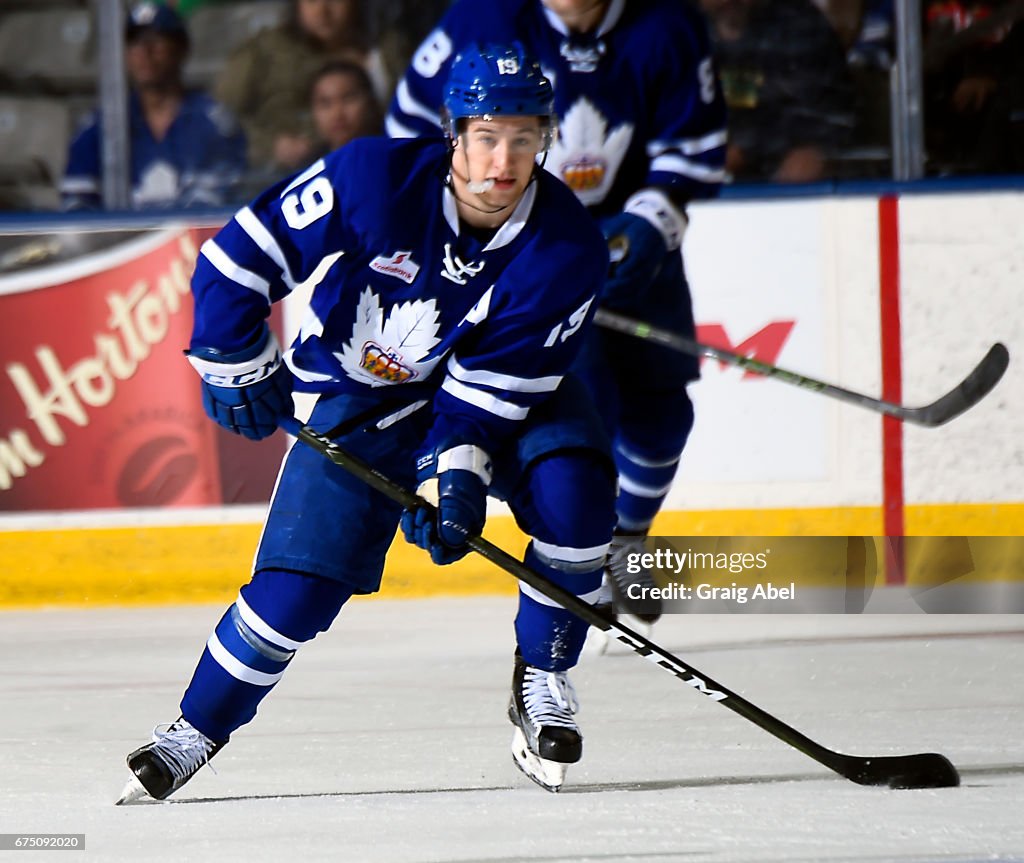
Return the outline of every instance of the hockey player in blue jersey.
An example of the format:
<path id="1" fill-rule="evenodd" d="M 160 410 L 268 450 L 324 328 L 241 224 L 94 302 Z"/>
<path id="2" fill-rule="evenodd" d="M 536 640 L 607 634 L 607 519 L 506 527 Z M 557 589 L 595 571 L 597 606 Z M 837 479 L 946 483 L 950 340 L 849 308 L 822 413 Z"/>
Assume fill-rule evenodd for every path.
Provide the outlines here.
<path id="1" fill-rule="evenodd" d="M 178 789 L 247 722 L 303 644 L 328 627 L 349 597 L 379 589 L 385 555 L 398 525 L 440 565 L 464 556 L 467 540 L 483 529 L 487 493 L 506 499 L 530 542 L 525 559 L 530 566 L 586 600 L 595 601 L 614 523 L 615 471 L 602 425 L 578 382 L 569 375 L 609 263 L 603 238 L 571 192 L 536 165 L 550 144 L 553 120 L 551 85 L 520 47 L 468 47 L 452 68 L 445 98 L 448 138 L 425 140 L 364 139 L 351 143 L 261 195 L 204 245 L 194 274 L 195 324 L 188 359 L 201 376 L 204 406 L 218 424 L 253 439 L 267 437 L 292 410 L 293 390 L 319 395 L 308 423 L 396 480 L 437 500 L 436 520 L 424 509 L 402 514 L 400 507 L 304 445 L 292 446 L 275 488 L 251 579 L 212 632 L 181 703 L 181 716 L 127 758 L 132 775 L 121 801 L 166 797 Z M 576 700 L 566 673 L 578 660 L 587 624 L 524 585 L 514 626 L 517 644 L 510 706 L 516 763 L 537 783 L 557 791 L 568 765 L 582 757 L 582 739 L 573 716 Z M 265 323 L 271 303 L 329 264 L 313 294 L 302 331 L 284 357 Z"/>
<path id="2" fill-rule="evenodd" d="M 695 338 L 691 301 L 679 250 L 687 225 L 686 202 L 715 195 L 723 179 L 726 147 L 725 111 L 703 18 L 684 0 L 458 0 L 419 48 L 391 103 L 386 130 L 395 138 L 438 133 L 444 81 L 454 56 L 466 44 L 489 34 L 519 40 L 537 57 L 554 86 L 559 128 L 545 167 L 561 178 L 598 220 L 609 243 L 614 267 L 599 300 L 603 307 Z M 618 522 L 607 569 L 606 588 L 621 606 L 651 622 L 660 615 L 660 601 L 628 602 L 625 593 L 631 583 L 651 587 L 650 573 L 628 574 L 625 559 L 646 536 L 672 482 L 694 418 L 686 386 L 699 376 L 697 360 L 631 337 L 592 328 L 575 369 L 585 381 L 611 432 L 619 475 Z"/>

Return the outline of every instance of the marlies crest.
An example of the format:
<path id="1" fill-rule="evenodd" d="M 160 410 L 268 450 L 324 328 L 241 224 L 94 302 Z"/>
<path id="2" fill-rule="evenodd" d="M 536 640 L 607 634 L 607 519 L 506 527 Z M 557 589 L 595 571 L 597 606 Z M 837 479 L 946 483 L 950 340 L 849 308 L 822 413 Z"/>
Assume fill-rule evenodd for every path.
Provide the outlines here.
<path id="1" fill-rule="evenodd" d="M 350 340 L 336 356 L 351 379 L 374 386 L 402 383 L 428 376 L 442 357 L 423 360 L 438 343 L 439 317 L 435 299 L 425 300 L 413 300 L 392 306 L 386 320 L 377 295 L 368 286 L 361 295 Z"/>
<path id="2" fill-rule="evenodd" d="M 608 133 L 606 117 L 588 100 L 581 97 L 565 114 L 559 123 L 558 134 L 553 144 L 547 165 L 548 169 L 571 187 L 584 205 L 599 203 L 605 196 L 627 151 L 633 132 L 633 124 L 622 123 Z"/>

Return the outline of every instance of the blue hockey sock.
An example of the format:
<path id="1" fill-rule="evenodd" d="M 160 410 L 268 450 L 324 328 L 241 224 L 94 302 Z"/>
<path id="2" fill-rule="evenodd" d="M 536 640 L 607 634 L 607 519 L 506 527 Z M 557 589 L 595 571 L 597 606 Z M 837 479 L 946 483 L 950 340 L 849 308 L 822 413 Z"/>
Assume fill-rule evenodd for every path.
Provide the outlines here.
<path id="1" fill-rule="evenodd" d="M 338 582 L 298 573 L 275 570 L 261 570 L 243 587 L 237 600 L 226 612 L 211 635 L 181 702 L 182 716 L 213 741 L 224 741 L 238 728 L 252 720 L 259 704 L 283 675 L 298 647 L 329 627 L 344 603 L 352 594 L 349 588 Z"/>
<path id="2" fill-rule="evenodd" d="M 672 485 L 683 450 L 694 422 L 693 407 L 686 390 L 662 393 L 658 399 L 651 402 L 659 406 L 656 423 L 648 411 L 634 410 L 628 414 L 624 413 L 622 423 L 615 440 L 614 455 L 619 478 L 619 493 L 616 505 L 618 530 L 633 533 L 645 533 L 650 527 Z"/>
<path id="3" fill-rule="evenodd" d="M 631 532 L 644 532 L 650 527 L 672 485 L 678 467 L 680 454 L 659 459 L 649 457 L 617 445 L 615 451 L 615 458 L 619 476 L 619 494 L 616 505 L 619 529 Z"/>
<path id="4" fill-rule="evenodd" d="M 562 608 L 542 594 L 521 582 L 518 613 L 515 622 L 515 630 L 520 653 L 528 664 L 549 671 L 563 671 L 573 667 L 577 662 L 587 634 L 588 624 L 574 614 Z M 549 555 L 565 551 L 533 541 L 526 554 L 525 563 L 554 583 L 575 594 L 584 601 L 593 604 L 600 591 L 604 550 L 596 560 L 597 568 L 586 571 L 567 571 Z"/>

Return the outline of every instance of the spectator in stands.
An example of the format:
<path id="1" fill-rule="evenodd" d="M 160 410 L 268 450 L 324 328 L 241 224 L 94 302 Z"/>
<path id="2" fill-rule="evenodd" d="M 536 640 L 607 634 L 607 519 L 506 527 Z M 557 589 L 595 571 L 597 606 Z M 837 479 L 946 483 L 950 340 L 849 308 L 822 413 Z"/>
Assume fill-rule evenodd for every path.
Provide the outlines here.
<path id="1" fill-rule="evenodd" d="M 310 95 L 311 110 L 313 122 L 322 153 L 337 149 L 357 137 L 380 134 L 383 126 L 383 112 L 374 92 L 373 86 L 368 74 L 362 67 L 349 61 L 339 60 L 329 62 L 314 75 Z"/>
<path id="2" fill-rule="evenodd" d="M 234 202 L 233 192 L 245 170 L 245 138 L 234 118 L 206 94 L 186 91 L 182 81 L 182 70 L 190 42 L 183 20 L 170 7 L 144 1 L 131 8 L 126 24 L 126 68 L 131 90 L 128 110 L 132 204 L 133 208 L 215 206 Z M 96 208 L 102 206 L 102 130 L 97 112 L 73 140 L 61 192 L 64 209 Z"/>
<path id="3" fill-rule="evenodd" d="M 177 10 L 181 15 L 186 17 L 190 15 L 197 9 L 201 7 L 215 5 L 224 5 L 229 3 L 244 2 L 244 0 L 167 0 L 167 4 Z"/>
<path id="4" fill-rule="evenodd" d="M 408 52 L 403 38 L 394 30 L 384 32 L 376 43 L 372 42 L 362 19 L 359 0 L 293 0 L 288 20 L 279 27 L 261 31 L 234 51 L 218 81 L 216 95 L 240 117 L 249 139 L 249 162 L 256 171 L 286 173 L 306 165 L 315 151 L 316 140 L 309 108 L 309 86 L 313 75 L 327 60 L 342 59 L 360 64 L 370 75 L 378 101 L 389 99 L 395 83 L 402 74 Z"/>
<path id="5" fill-rule="evenodd" d="M 1018 20 L 1004 40 L 1002 45 L 1004 61 L 997 89 L 993 95 L 991 107 L 981 132 L 974 160 L 974 168 L 981 173 L 992 174 L 1024 174 L 1024 22 Z"/>
<path id="6" fill-rule="evenodd" d="M 1005 120 L 1013 120 L 1013 93 L 1006 88 L 1020 71 L 1022 41 L 1020 31 L 1024 17 L 1024 4 L 1017 0 L 929 0 L 924 7 L 925 132 L 930 172 L 942 174 L 994 170 L 993 157 L 1003 144 L 995 140 L 982 140 L 1000 121 L 997 115 L 1006 114 Z M 1012 136 L 1012 127 L 1003 130 Z"/>
<path id="7" fill-rule="evenodd" d="M 785 182 L 813 182 L 829 176 L 829 157 L 847 141 L 853 125 L 852 91 L 846 69 L 843 49 L 834 30 L 811 0 L 701 0 L 711 22 L 717 60 L 730 113 L 727 169 L 734 179 Z"/>
<path id="8" fill-rule="evenodd" d="M 407 39 L 411 50 L 419 45 L 438 24 L 443 15 L 451 4 L 453 0 L 374 0 L 369 11 L 372 16 L 371 24 L 376 33 L 392 29 L 400 29 Z M 411 53 L 406 58 L 406 67 L 411 57 Z"/>

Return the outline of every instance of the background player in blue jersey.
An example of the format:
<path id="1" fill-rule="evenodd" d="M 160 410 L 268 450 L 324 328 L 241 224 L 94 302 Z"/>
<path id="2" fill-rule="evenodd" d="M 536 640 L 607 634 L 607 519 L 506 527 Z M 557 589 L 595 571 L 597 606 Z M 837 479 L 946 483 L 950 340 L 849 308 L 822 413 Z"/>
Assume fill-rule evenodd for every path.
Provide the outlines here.
<path id="1" fill-rule="evenodd" d="M 423 509 L 402 514 L 400 507 L 304 445 L 291 448 L 280 474 L 255 560 L 253 577 L 215 628 L 181 702 L 181 719 L 154 731 L 154 741 L 128 756 L 132 778 L 121 799 L 164 798 L 178 789 L 249 720 L 301 645 L 326 629 L 352 594 L 376 592 L 397 524 L 440 565 L 461 558 L 484 524 L 487 493 L 507 499 L 520 527 L 532 538 L 524 560 L 549 579 L 591 602 L 596 599 L 614 522 L 615 470 L 601 425 L 579 383 L 568 376 L 609 263 L 603 237 L 567 188 L 535 165 L 551 142 L 552 86 L 521 48 L 468 48 L 453 67 L 446 93 L 448 138 L 411 141 L 361 139 L 333 152 L 300 175 L 269 189 L 204 245 L 194 275 L 195 321 L 189 359 L 201 376 L 205 408 L 219 424 L 253 439 L 269 435 L 292 409 L 293 389 L 318 394 L 309 423 L 394 479 L 438 500 L 436 518 Z M 515 727 L 513 754 L 524 772 L 544 787 L 557 791 L 569 764 L 580 759 L 583 743 L 574 719 L 575 697 L 565 672 L 577 662 L 587 624 L 524 585 L 515 622 L 517 648 L 509 715 Z M 320 267 L 322 278 L 312 293 L 307 321 L 284 359 L 265 322 L 271 304 Z"/>
<path id="2" fill-rule="evenodd" d="M 393 100 L 387 121 L 389 135 L 405 137 L 437 133 L 446 72 L 460 47 L 489 33 L 524 42 L 554 84 L 558 131 L 545 167 L 565 182 L 598 219 L 611 249 L 613 268 L 599 301 L 608 309 L 656 323 L 693 339 L 695 326 L 679 248 L 687 225 L 686 202 L 715 195 L 724 176 L 726 146 L 725 111 L 703 18 L 684 0 L 459 0 L 420 46 Z M 592 329 L 577 366 L 614 436 L 614 453 L 619 473 L 618 523 L 609 560 L 607 584 L 626 608 L 652 621 L 660 614 L 660 602 L 624 603 L 622 594 L 630 582 L 651 583 L 649 573 L 629 576 L 624 559 L 644 539 L 669 489 L 693 422 L 693 409 L 685 387 L 699 375 L 697 360 L 630 337 Z"/>

